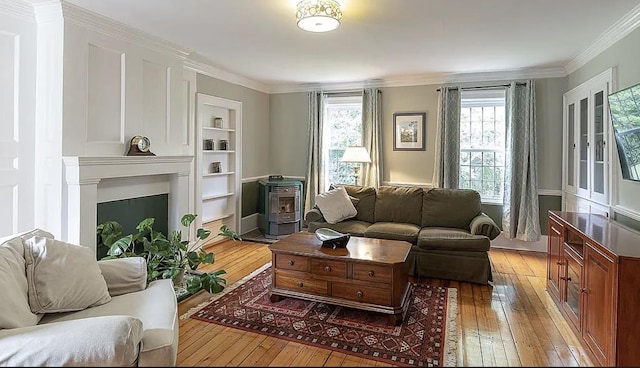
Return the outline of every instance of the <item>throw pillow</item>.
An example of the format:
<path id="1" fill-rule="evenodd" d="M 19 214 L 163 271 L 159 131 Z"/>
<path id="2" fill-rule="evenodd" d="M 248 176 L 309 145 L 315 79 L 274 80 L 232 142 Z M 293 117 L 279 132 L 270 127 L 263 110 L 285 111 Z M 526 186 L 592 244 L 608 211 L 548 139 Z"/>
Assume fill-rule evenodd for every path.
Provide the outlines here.
<path id="1" fill-rule="evenodd" d="M 356 216 L 357 212 L 346 191 L 343 187 L 339 187 L 317 195 L 315 199 L 316 204 L 322 213 L 326 221 L 331 224 L 334 224 L 349 218 Z"/>
<path id="2" fill-rule="evenodd" d="M 40 229 L 35 229 L 24 233 L 17 234 L 0 239 L 0 289 L 2 293 L 0 300 L 0 330 L 31 326 L 35 326 L 39 321 L 41 317 L 31 311 L 28 300 L 28 284 L 25 271 L 26 265 L 25 266 L 23 239 L 27 239 L 37 235 L 53 238 L 53 235 Z"/>
<path id="3" fill-rule="evenodd" d="M 28 295 L 31 311 L 35 313 L 46 313 L 75 311 L 104 304 L 111 300 L 105 280 L 102 275 L 94 252 L 89 248 L 39 236 L 35 236 L 24 241 L 25 249 L 26 271 L 28 283 Z"/>

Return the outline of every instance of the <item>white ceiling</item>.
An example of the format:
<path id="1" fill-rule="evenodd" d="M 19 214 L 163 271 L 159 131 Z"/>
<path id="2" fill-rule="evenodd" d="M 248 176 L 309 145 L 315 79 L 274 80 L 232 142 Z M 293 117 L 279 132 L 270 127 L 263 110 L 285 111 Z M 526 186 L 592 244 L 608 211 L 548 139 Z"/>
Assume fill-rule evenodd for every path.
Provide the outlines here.
<path id="1" fill-rule="evenodd" d="M 208 60 L 217 68 L 280 90 L 300 85 L 361 83 L 365 81 L 407 81 L 467 73 L 484 73 L 514 71 L 565 72 L 567 66 L 614 28 L 637 26 L 640 0 L 343 0 L 343 20 L 339 29 L 326 33 L 310 33 L 298 29 L 295 23 L 295 0 L 69 0 L 69 2 L 131 26 L 176 44 Z"/>

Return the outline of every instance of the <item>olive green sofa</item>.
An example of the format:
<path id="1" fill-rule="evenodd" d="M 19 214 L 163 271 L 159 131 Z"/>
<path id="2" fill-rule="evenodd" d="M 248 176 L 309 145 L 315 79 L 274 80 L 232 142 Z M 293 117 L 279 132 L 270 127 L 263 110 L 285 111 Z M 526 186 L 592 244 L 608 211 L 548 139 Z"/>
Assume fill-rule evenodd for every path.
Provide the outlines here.
<path id="1" fill-rule="evenodd" d="M 491 264 L 488 255 L 491 241 L 500 234 L 500 229 L 491 218 L 482 212 L 480 196 L 477 191 L 464 189 L 445 189 L 439 188 L 427 189 L 409 186 L 382 186 L 377 188 L 347 185 L 340 185 L 345 188 L 357 211 L 356 216 L 334 224 L 327 223 L 317 206 L 305 214 L 305 224 L 309 233 L 324 227 L 355 236 L 407 241 L 412 244 L 409 260 L 411 276 L 437 278 L 485 284 L 492 280 Z"/>

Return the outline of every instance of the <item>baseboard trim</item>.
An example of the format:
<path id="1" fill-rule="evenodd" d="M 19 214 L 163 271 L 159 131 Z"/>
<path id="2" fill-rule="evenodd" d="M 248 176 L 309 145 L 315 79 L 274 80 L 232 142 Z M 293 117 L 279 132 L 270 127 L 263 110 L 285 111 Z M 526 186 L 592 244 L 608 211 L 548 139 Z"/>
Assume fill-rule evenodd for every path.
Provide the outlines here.
<path id="1" fill-rule="evenodd" d="M 547 235 L 542 235 L 538 241 L 532 242 L 523 241 L 515 239 L 507 239 L 502 232 L 498 237 L 491 241 L 491 248 L 495 248 L 517 250 L 521 250 L 547 253 Z"/>
<path id="2" fill-rule="evenodd" d="M 248 216 L 242 217 L 241 222 L 241 230 L 240 234 L 245 234 L 249 232 L 258 228 L 258 213 L 253 214 Z"/>

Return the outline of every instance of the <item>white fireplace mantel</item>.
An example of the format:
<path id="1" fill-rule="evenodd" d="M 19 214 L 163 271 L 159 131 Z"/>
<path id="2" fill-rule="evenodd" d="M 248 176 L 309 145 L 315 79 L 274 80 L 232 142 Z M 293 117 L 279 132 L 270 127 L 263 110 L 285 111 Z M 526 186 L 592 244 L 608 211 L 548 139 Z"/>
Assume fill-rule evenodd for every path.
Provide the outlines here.
<path id="1" fill-rule="evenodd" d="M 67 224 L 65 237 L 68 242 L 87 246 L 96 251 L 96 233 L 97 219 L 98 185 L 102 179 L 115 179 L 148 177 L 158 175 L 167 175 L 169 184 L 168 203 L 168 219 L 169 231 L 175 230 L 180 222 L 180 216 L 188 212 L 189 189 L 189 176 L 192 168 L 193 156 L 113 156 L 93 157 L 70 156 L 63 157 L 67 190 L 66 197 L 66 204 L 62 209 L 67 218 Z"/>

